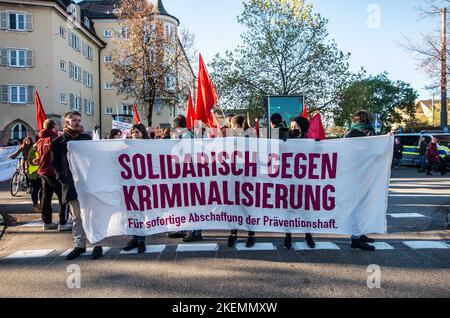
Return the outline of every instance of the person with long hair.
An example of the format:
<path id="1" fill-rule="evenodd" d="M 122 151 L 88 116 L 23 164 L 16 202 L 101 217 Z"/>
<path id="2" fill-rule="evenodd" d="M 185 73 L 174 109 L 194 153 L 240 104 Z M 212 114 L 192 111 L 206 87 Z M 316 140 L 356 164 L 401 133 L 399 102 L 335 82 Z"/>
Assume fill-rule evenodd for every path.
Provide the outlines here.
<path id="1" fill-rule="evenodd" d="M 109 134 L 107 139 L 109 140 L 118 139 L 122 139 L 122 137 L 123 135 L 121 130 L 117 129 L 112 129 Z"/>
<path id="2" fill-rule="evenodd" d="M 146 237 L 144 236 L 140 236 L 134 235 L 132 240 L 128 242 L 126 247 L 123 248 L 123 251 L 127 251 L 127 252 L 137 248 L 138 252 L 138 254 L 142 254 L 146 252 L 146 243 L 145 245 Z M 136 124 L 132 126 L 131 131 L 131 135 L 133 140 L 135 140 L 150 139 L 145 126 L 142 124 Z"/>

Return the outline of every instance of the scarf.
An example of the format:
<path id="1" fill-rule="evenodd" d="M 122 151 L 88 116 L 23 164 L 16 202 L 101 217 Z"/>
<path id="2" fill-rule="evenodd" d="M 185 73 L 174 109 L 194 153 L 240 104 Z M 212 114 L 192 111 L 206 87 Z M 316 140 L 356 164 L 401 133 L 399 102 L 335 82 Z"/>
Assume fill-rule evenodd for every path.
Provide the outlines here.
<path id="1" fill-rule="evenodd" d="M 69 126 L 65 126 L 64 131 L 64 133 L 69 134 L 72 139 L 76 139 L 79 135 L 82 132 L 78 130 L 79 131 L 74 130 Z"/>
<path id="2" fill-rule="evenodd" d="M 374 129 L 370 123 L 362 123 L 360 124 L 352 124 L 351 129 L 352 130 L 365 131 L 370 131 Z"/>

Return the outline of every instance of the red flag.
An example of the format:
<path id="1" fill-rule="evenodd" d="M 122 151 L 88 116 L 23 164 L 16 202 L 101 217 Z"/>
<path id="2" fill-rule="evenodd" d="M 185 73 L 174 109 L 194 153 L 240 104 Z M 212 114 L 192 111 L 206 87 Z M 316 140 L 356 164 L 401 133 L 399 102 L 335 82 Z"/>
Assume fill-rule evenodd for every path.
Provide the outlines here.
<path id="1" fill-rule="evenodd" d="M 136 104 L 133 107 L 134 119 L 134 123 L 137 124 L 141 123 L 140 117 L 138 111 Z"/>
<path id="2" fill-rule="evenodd" d="M 321 115 L 319 113 L 311 120 L 309 129 L 308 136 L 309 139 L 322 140 L 326 140 L 326 135 L 324 127 L 322 121 Z"/>
<path id="3" fill-rule="evenodd" d="M 256 122 L 255 125 L 255 129 L 257 138 L 260 138 L 260 131 L 259 120 L 257 119 L 254 121 Z"/>
<path id="4" fill-rule="evenodd" d="M 309 119 L 308 110 L 309 112 L 307 104 L 305 103 L 302 115 L 302 117 L 308 120 L 309 120 Z"/>
<path id="5" fill-rule="evenodd" d="M 36 90 L 35 95 L 36 111 L 38 127 L 39 131 L 45 130 L 44 129 L 44 123 L 47 119 L 47 117 L 44 110 L 41 102 L 40 97 L 37 91 Z"/>
<path id="6" fill-rule="evenodd" d="M 195 110 L 191 94 L 189 96 L 187 112 L 187 128 L 192 131 L 194 128 L 194 127 L 196 116 Z"/>
<path id="7" fill-rule="evenodd" d="M 218 101 L 218 95 L 215 87 L 211 79 L 201 54 L 200 53 L 199 62 L 198 87 L 197 100 L 196 119 L 201 121 L 209 127 L 214 127 L 216 126 L 213 115 L 211 111 Z"/>

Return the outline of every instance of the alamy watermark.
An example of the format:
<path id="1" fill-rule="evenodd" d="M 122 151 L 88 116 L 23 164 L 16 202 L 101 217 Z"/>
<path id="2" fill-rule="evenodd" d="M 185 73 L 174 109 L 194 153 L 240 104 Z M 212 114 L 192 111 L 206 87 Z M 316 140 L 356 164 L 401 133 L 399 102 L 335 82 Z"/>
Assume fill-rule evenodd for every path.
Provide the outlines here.
<path id="1" fill-rule="evenodd" d="M 79 265 L 74 264 L 67 266 L 67 273 L 70 273 L 66 280 L 66 285 L 68 289 L 81 289 L 81 269 Z"/>
<path id="2" fill-rule="evenodd" d="M 379 265 L 371 264 L 373 265 L 368 266 L 367 271 L 370 275 L 368 276 L 367 283 L 367 287 L 370 289 L 381 289 L 381 281 L 382 277 L 381 268 Z"/>
<path id="3" fill-rule="evenodd" d="M 381 7 L 377 4 L 370 4 L 367 8 L 367 12 L 369 15 L 367 18 L 367 27 L 370 29 L 380 29 L 381 27 Z"/>

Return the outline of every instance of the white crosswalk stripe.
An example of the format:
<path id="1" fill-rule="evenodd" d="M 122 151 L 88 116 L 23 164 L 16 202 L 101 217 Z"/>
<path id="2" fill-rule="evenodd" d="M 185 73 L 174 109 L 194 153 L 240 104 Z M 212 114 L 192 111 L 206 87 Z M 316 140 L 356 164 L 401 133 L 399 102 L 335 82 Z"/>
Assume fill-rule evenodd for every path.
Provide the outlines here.
<path id="1" fill-rule="evenodd" d="M 211 252 L 216 251 L 220 248 L 218 244 L 184 244 L 182 245 L 178 245 L 176 252 Z"/>
<path id="2" fill-rule="evenodd" d="M 249 248 L 247 248 L 245 243 L 239 243 L 237 244 L 236 245 L 236 250 L 239 251 L 272 251 L 276 250 L 276 247 L 271 243 L 256 243 L 253 247 Z"/>
<path id="3" fill-rule="evenodd" d="M 145 254 L 157 254 L 161 253 L 166 249 L 166 245 L 147 245 Z M 120 255 L 133 255 L 138 254 L 137 248 L 133 250 L 129 251 L 123 251 L 123 249 L 120 253 Z"/>
<path id="4" fill-rule="evenodd" d="M 396 218 L 427 218 L 427 217 L 421 214 L 415 213 L 392 213 L 387 215 L 391 216 L 389 217 Z"/>
<path id="5" fill-rule="evenodd" d="M 313 249 L 312 249 L 308 246 L 306 242 L 298 242 L 293 245 L 295 250 L 340 250 L 339 246 L 334 243 L 328 242 L 316 242 L 316 247 Z"/>
<path id="6" fill-rule="evenodd" d="M 399 243 L 413 250 L 441 250 L 450 249 L 450 242 L 434 241 L 404 241 Z M 56 251 L 55 249 L 47 249 L 43 250 L 20 250 L 4 258 L 11 260 L 24 259 L 43 258 L 48 257 Z M 316 242 L 316 248 L 312 249 L 304 242 L 295 242 L 293 245 L 295 251 L 342 251 L 341 247 L 337 244 L 332 242 Z M 221 247 L 219 244 L 213 243 L 211 244 L 183 244 L 177 245 L 176 252 L 180 253 L 187 252 L 217 252 Z M 257 243 L 251 248 L 247 248 L 244 243 L 237 243 L 235 250 L 239 252 L 266 251 L 277 251 L 278 249 L 276 245 L 272 243 Z M 145 254 L 160 254 L 167 250 L 167 245 L 148 245 Z M 377 251 L 389 251 L 397 249 L 391 243 L 381 242 L 369 244 L 375 246 Z M 137 249 L 128 252 L 120 251 L 118 255 L 137 255 Z M 73 250 L 69 249 L 62 253 L 54 256 L 65 257 Z M 86 252 L 83 256 L 92 256 L 93 248 L 88 248 Z M 103 247 L 103 254 L 105 255 L 113 249 L 109 247 Z"/>
<path id="7" fill-rule="evenodd" d="M 87 248 L 86 251 L 82 256 L 92 256 L 93 252 L 93 248 Z M 67 250 L 59 256 L 61 257 L 65 257 L 69 255 L 73 250 L 74 249 L 69 249 Z M 103 247 L 103 255 L 106 255 L 111 249 L 110 247 Z"/>

